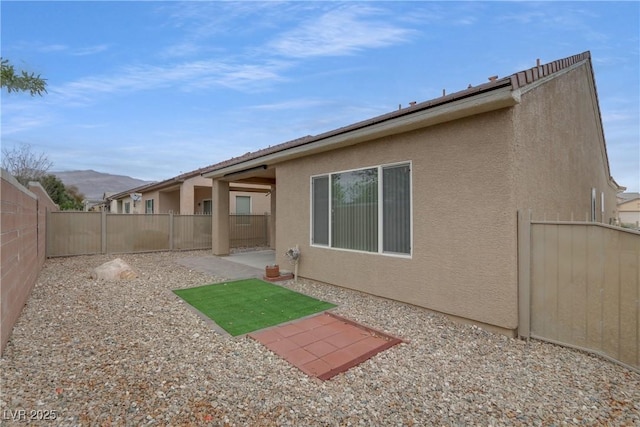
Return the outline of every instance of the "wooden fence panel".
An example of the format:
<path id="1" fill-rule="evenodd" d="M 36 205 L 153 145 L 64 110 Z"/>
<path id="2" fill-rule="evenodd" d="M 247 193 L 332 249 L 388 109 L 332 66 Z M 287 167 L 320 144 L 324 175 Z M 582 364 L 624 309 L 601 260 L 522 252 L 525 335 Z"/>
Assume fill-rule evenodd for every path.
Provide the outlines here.
<path id="1" fill-rule="evenodd" d="M 529 336 L 593 352 L 617 361 L 635 370 L 640 370 L 640 233 L 597 223 L 531 222 L 529 295 L 530 305 L 530 332 Z M 524 331 L 528 330 L 527 325 L 522 325 Z M 527 253 L 521 247 L 520 254 Z"/>
<path id="2" fill-rule="evenodd" d="M 48 215 L 47 257 L 107 253 L 131 253 L 156 251 L 208 249 L 212 248 L 212 219 L 210 215 L 136 214 L 108 214 L 104 212 L 73 212 L 66 211 L 52 213 Z M 235 248 L 269 246 L 270 217 L 266 215 L 230 215 L 230 247 Z"/>
<path id="3" fill-rule="evenodd" d="M 76 255 L 97 254 L 102 252 L 101 239 L 102 234 L 101 213 L 97 212 L 77 212 L 64 211 L 60 212 L 49 212 L 48 216 L 47 233 L 47 256 L 67 256 Z"/>
<path id="4" fill-rule="evenodd" d="M 142 215 L 132 214 L 107 214 L 106 249 L 107 253 L 130 253 L 152 251 L 165 251 L 170 250 L 170 214 L 164 214 Z"/>

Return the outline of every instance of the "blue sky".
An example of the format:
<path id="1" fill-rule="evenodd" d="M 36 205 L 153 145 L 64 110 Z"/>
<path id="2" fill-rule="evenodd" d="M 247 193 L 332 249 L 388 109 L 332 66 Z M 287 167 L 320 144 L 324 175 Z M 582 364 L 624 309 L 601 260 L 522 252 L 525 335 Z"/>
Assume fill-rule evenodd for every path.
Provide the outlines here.
<path id="1" fill-rule="evenodd" d="M 640 4 L 636 2 L 154 2 L 1 2 L 1 54 L 19 68 L 38 73 L 48 79 L 48 94 L 41 98 L 2 92 L 2 145 L 27 143 L 53 160 L 53 170 L 91 169 L 148 180 L 162 180 L 245 153 L 307 135 L 317 134 L 407 106 L 410 101 L 420 102 L 485 82 L 492 75 L 504 76 L 534 66 L 537 58 L 543 63 L 591 50 L 612 175 L 630 191 L 640 191 L 640 28 Z"/>

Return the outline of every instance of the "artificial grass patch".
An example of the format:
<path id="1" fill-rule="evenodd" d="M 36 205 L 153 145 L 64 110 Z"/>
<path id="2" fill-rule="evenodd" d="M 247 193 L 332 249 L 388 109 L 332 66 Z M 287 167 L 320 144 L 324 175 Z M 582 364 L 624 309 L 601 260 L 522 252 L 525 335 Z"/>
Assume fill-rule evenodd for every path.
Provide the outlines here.
<path id="1" fill-rule="evenodd" d="M 241 280 L 208 285 L 192 288 L 173 290 L 176 294 L 215 322 L 230 334 L 236 336 L 299 318 L 335 307 L 335 305 L 290 290 L 279 285 L 272 284 L 258 279 Z"/>

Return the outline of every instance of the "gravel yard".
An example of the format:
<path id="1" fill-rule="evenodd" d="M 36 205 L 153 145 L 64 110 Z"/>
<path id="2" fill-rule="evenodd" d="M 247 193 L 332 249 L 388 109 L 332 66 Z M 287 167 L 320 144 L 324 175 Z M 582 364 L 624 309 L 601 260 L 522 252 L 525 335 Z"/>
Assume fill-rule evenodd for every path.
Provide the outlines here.
<path id="1" fill-rule="evenodd" d="M 223 337 L 170 291 L 223 280 L 177 265 L 176 258 L 209 254 L 209 250 L 180 253 L 156 253 L 119 256 L 141 275 L 136 280 L 115 282 L 96 282 L 88 277 L 93 268 L 116 257 L 103 255 L 48 259 L 0 362 L 2 425 L 27 425 L 21 416 L 41 418 L 55 413 L 55 420 L 29 420 L 29 425 L 258 425 L 325 426 L 342 425 L 367 426 L 408 425 L 640 425 L 640 374 L 588 354 L 537 341 L 525 342 L 486 332 L 476 327 L 457 324 L 444 317 L 415 307 L 309 281 L 287 282 L 285 286 L 323 300 L 339 304 L 336 313 L 410 341 L 392 348 L 326 382 L 310 378 L 248 337 Z"/>

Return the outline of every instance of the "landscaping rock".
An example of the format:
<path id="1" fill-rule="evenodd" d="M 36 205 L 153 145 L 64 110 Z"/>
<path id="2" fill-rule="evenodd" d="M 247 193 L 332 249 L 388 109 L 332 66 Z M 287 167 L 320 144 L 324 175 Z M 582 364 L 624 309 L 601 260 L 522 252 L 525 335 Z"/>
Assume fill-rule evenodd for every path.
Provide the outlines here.
<path id="1" fill-rule="evenodd" d="M 94 269 L 91 274 L 91 278 L 99 280 L 113 281 L 116 280 L 129 280 L 139 277 L 126 262 L 119 258 L 112 261 L 107 262 Z"/>
<path id="2" fill-rule="evenodd" d="M 332 312 L 410 341 L 395 346 L 324 382 L 310 377 L 250 337 L 228 337 L 215 331 L 213 325 L 180 299 L 172 290 L 220 282 L 228 278 L 181 265 L 180 260 L 197 257 L 212 259 L 211 250 L 120 255 L 140 276 L 127 282 L 105 281 L 98 286 L 87 286 L 87 269 L 112 259 L 109 255 L 48 258 L 0 360 L 0 405 L 2 426 L 139 426 L 443 426 L 640 426 L 640 374 L 596 356 L 532 339 L 526 342 L 491 333 L 477 327 L 456 323 L 446 317 L 418 307 L 304 279 L 282 282 L 283 286 L 319 299 L 340 304 Z M 53 420 L 21 418 L 22 413 L 36 417 L 48 413 Z"/>

